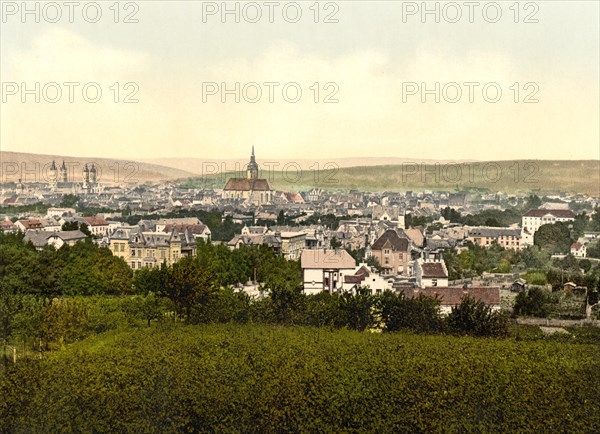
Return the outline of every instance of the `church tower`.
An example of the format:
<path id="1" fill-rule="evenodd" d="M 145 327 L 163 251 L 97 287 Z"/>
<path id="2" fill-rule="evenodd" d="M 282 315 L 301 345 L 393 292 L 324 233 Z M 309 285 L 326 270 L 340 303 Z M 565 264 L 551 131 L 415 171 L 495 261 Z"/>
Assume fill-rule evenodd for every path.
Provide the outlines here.
<path id="1" fill-rule="evenodd" d="M 56 165 L 54 160 L 53 160 L 49 170 L 49 184 L 52 191 L 56 191 L 58 173 Z"/>
<path id="2" fill-rule="evenodd" d="M 249 164 L 248 164 L 246 169 L 247 171 L 247 178 L 250 179 L 258 179 L 258 175 L 259 169 L 258 165 L 255 160 L 254 147 L 253 145 L 252 148 L 252 152 Z"/>
<path id="3" fill-rule="evenodd" d="M 60 168 L 60 180 L 65 183 L 68 182 L 68 174 L 66 165 L 64 159 Z"/>
<path id="4" fill-rule="evenodd" d="M 90 174 L 89 169 L 87 164 L 85 164 L 83 172 L 83 181 L 84 179 L 83 186 L 84 190 L 89 191 L 90 185 Z"/>

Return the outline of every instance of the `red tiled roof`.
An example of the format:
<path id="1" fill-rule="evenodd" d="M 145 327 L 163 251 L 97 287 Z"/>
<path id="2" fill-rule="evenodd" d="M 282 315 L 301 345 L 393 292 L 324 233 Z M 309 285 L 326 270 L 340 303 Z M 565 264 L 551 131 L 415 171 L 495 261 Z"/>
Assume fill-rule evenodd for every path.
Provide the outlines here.
<path id="1" fill-rule="evenodd" d="M 559 209 L 561 210 L 541 209 L 532 209 L 523 214 L 524 217 L 542 217 L 549 214 L 559 218 L 575 218 L 576 216 L 571 210 Z"/>
<path id="2" fill-rule="evenodd" d="M 43 227 L 42 223 L 38 220 L 31 219 L 29 220 L 18 220 L 18 222 L 22 224 L 25 229 L 36 229 L 41 228 Z"/>
<path id="3" fill-rule="evenodd" d="M 571 245 L 571 249 L 574 249 L 577 250 L 584 246 L 581 243 L 577 242 L 576 242 Z"/>
<path id="4" fill-rule="evenodd" d="M 106 220 L 100 217 L 96 216 L 89 216 L 87 217 L 83 217 L 83 218 L 88 226 L 107 226 L 110 224 Z"/>
<path id="5" fill-rule="evenodd" d="M 269 185 L 268 180 L 264 179 L 257 179 L 235 178 L 230 178 L 223 190 L 246 191 L 270 191 L 271 189 Z"/>

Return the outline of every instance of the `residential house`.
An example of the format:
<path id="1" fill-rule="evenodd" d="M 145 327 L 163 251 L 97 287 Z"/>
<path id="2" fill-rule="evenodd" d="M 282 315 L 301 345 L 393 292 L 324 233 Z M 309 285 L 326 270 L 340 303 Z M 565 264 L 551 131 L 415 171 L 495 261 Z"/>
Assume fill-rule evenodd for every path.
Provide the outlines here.
<path id="1" fill-rule="evenodd" d="M 18 231 L 18 227 L 11 221 L 9 220 L 5 220 L 0 222 L 0 231 L 7 233 L 13 233 Z"/>
<path id="2" fill-rule="evenodd" d="M 306 244 L 306 233 L 299 231 L 287 231 L 285 232 L 278 232 L 274 235 L 279 236 L 281 243 L 281 253 L 286 259 L 291 260 L 297 260 L 299 259 Z"/>
<path id="3" fill-rule="evenodd" d="M 585 244 L 578 242 L 576 242 L 571 245 L 570 250 L 571 254 L 576 257 L 581 258 L 585 258 L 587 253 L 586 249 L 587 249 Z"/>
<path id="4" fill-rule="evenodd" d="M 46 231 L 37 229 L 39 230 L 28 230 L 25 234 L 24 239 L 25 243 L 31 241 L 37 250 L 42 250 L 46 246 L 52 246 L 57 249 L 61 248 L 65 244 L 72 246 L 73 245 L 80 241 L 85 240 L 86 236 L 85 234 L 78 230 L 72 231 Z"/>
<path id="5" fill-rule="evenodd" d="M 122 258 L 134 269 L 145 267 L 151 268 L 159 266 L 163 263 L 171 265 L 178 261 L 183 255 L 182 251 L 186 251 L 189 256 L 195 255 L 195 238 L 189 235 L 183 236 L 174 229 L 171 233 L 159 232 L 144 232 L 136 226 L 118 228 L 109 235 L 109 247 L 113 254 Z M 185 241 L 184 249 L 181 248 Z"/>
<path id="6" fill-rule="evenodd" d="M 370 249 L 370 255 L 376 258 L 383 269 L 383 275 L 411 274 L 410 266 L 412 262 L 410 253 L 411 247 L 411 243 L 408 237 L 402 231 L 402 237 L 397 230 L 392 229 L 388 229 L 374 242 Z"/>
<path id="7" fill-rule="evenodd" d="M 86 217 L 82 217 L 91 233 L 95 236 L 102 237 L 108 235 L 110 227 L 109 222 L 102 218 L 97 216 L 90 216 Z"/>
<path id="8" fill-rule="evenodd" d="M 344 276 L 343 290 L 346 292 L 355 292 L 358 287 L 366 287 L 372 290 L 373 293 L 380 294 L 384 291 L 391 288 L 391 282 L 369 268 L 366 263 L 361 263 L 356 268 L 353 274 L 347 275 Z"/>
<path id="9" fill-rule="evenodd" d="M 345 275 L 354 275 L 356 266 L 354 258 L 344 249 L 317 249 L 309 250 L 307 249 L 302 251 L 301 258 L 301 266 L 303 274 L 303 286 L 305 294 L 315 294 L 323 291 L 334 292 L 340 292 L 344 290 Z"/>
<path id="10" fill-rule="evenodd" d="M 448 287 L 448 272 L 444 260 L 440 261 L 429 262 L 419 261 L 415 261 L 415 273 L 417 281 L 417 285 L 422 288 L 435 287 Z"/>

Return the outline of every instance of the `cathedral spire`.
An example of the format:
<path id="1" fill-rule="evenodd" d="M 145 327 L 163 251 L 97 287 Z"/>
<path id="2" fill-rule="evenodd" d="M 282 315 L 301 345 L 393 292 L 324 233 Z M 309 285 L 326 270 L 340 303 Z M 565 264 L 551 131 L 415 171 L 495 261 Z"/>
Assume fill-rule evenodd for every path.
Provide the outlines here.
<path id="1" fill-rule="evenodd" d="M 254 148 L 254 146 L 252 146 L 252 151 L 249 164 L 248 164 L 246 169 L 247 173 L 247 178 L 250 179 L 257 179 L 258 177 L 258 173 L 259 169 L 255 159 Z"/>

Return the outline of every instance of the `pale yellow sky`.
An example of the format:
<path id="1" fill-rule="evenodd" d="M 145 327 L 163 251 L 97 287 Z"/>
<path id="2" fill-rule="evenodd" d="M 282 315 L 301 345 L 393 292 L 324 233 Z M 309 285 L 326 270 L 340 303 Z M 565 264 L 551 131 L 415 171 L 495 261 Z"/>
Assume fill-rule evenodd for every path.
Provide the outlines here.
<path id="1" fill-rule="evenodd" d="M 509 2 L 501 2 L 502 19 L 493 24 L 477 12 L 471 24 L 465 14 L 460 22 L 452 23 L 447 3 L 440 3 L 440 23 L 430 16 L 406 15 L 408 2 L 329 2 L 337 7 L 321 5 L 320 22 L 330 13 L 339 23 L 314 23 L 313 2 L 298 3 L 303 15 L 295 24 L 275 12 L 273 22 L 248 23 L 251 11 L 240 2 L 240 24 L 232 16 L 202 15 L 202 9 L 222 2 L 135 2 L 137 10 L 120 11 L 119 21 L 129 12 L 139 23 L 116 23 L 109 2 L 101 2 L 102 18 L 96 23 L 87 22 L 76 10 L 72 24 L 65 15 L 58 23 L 47 22 L 55 11 L 40 9 L 40 22 L 2 6 L 0 75 L 2 83 L 0 146 L 1 150 L 97 157 L 132 158 L 182 157 L 229 158 L 246 156 L 252 144 L 262 158 L 321 158 L 381 156 L 433 159 L 599 159 L 599 135 L 598 2 L 535 2 L 536 10 L 521 6 L 517 24 Z M 94 99 L 98 87 L 103 92 L 96 103 L 86 102 L 82 90 L 86 83 L 87 98 Z M 222 95 L 223 88 L 234 89 L 239 82 L 239 92 Z M 291 102 L 299 86 L 303 93 L 298 102 Z M 422 95 L 424 89 L 435 89 L 438 82 L 440 91 Z M 538 23 L 522 22 L 530 14 Z M 257 2 L 265 15 L 268 11 L 262 2 Z M 253 104 L 258 88 L 263 95 Z M 73 103 L 69 102 L 69 89 L 73 89 Z M 138 102 L 124 103 L 128 95 Z M 273 102 L 269 102 L 269 90 L 273 89 Z M 503 95 L 493 102 L 499 88 Z"/>

